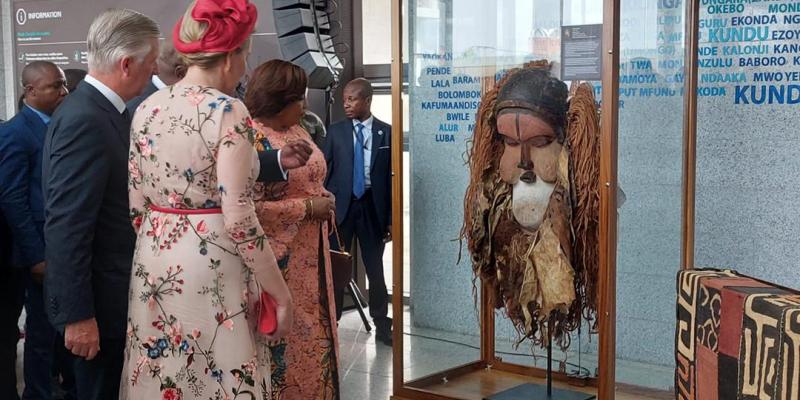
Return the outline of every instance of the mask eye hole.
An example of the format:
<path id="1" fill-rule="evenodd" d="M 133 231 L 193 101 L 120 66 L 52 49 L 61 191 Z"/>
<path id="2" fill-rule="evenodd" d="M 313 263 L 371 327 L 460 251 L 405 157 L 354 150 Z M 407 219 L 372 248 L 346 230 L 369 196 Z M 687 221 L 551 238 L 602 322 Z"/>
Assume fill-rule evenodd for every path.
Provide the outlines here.
<path id="1" fill-rule="evenodd" d="M 535 137 L 529 141 L 529 144 L 534 147 L 544 147 L 548 145 L 553 142 L 555 138 L 551 136 L 543 135 L 544 136 L 539 136 Z"/>
<path id="2" fill-rule="evenodd" d="M 520 142 L 518 140 L 505 135 L 500 135 L 500 139 L 503 143 L 504 145 L 512 147 L 520 146 Z"/>

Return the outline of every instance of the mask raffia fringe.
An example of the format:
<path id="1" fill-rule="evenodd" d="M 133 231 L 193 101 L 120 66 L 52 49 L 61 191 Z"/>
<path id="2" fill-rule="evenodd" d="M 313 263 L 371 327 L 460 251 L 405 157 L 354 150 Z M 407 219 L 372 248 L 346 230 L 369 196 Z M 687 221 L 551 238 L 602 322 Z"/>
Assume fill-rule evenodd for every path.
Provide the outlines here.
<path id="1" fill-rule="evenodd" d="M 497 179 L 497 165 L 502 148 L 494 139 L 494 106 L 499 88 L 507 78 L 503 78 L 483 96 L 477 115 L 475 128 L 471 147 L 467 152 L 467 162 L 469 166 L 470 178 L 464 199 L 464 221 L 460 234 L 460 239 L 466 241 L 468 251 L 470 252 L 475 279 L 484 278 L 486 283 L 494 285 L 495 276 L 493 263 L 488 262 L 491 258 L 491 239 L 489 225 L 489 215 L 491 196 L 495 190 L 486 186 Z"/>
<path id="2" fill-rule="evenodd" d="M 599 263 L 599 196 L 600 152 L 599 145 L 600 137 L 598 108 L 596 104 L 592 85 L 584 82 L 573 86 L 567 120 L 568 139 L 572 164 L 570 168 L 573 192 L 571 198 L 574 199 L 572 224 L 575 237 L 574 255 L 576 298 L 585 303 L 582 306 L 583 318 L 590 322 L 591 332 L 597 332 L 597 287 Z"/>

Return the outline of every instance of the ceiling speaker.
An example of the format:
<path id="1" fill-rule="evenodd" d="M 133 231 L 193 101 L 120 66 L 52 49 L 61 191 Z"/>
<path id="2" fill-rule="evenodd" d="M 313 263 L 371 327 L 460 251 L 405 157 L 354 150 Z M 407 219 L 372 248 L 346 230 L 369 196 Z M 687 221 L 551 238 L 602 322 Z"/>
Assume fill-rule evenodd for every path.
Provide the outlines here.
<path id="1" fill-rule="evenodd" d="M 339 59 L 335 54 L 312 51 L 308 51 L 293 61 L 291 61 L 304 69 L 308 76 L 308 87 L 316 89 L 324 89 L 333 84 L 343 68 Z M 332 70 L 337 72 L 335 77 Z"/>
<path id="2" fill-rule="evenodd" d="M 290 8 L 311 8 L 312 2 L 316 6 L 315 8 L 323 10 L 327 9 L 327 1 L 315 0 L 317 1 L 307 0 L 273 0 L 273 9 L 278 10 Z"/>
<path id="3" fill-rule="evenodd" d="M 317 0 L 274 0 L 273 5 L 275 22 L 279 45 L 284 59 L 292 62 L 302 67 L 308 76 L 308 87 L 314 89 L 325 89 L 338 82 L 338 77 L 343 69 L 341 61 L 334 51 L 333 40 L 330 35 L 331 27 L 331 19 L 326 11 L 327 3 Z"/>

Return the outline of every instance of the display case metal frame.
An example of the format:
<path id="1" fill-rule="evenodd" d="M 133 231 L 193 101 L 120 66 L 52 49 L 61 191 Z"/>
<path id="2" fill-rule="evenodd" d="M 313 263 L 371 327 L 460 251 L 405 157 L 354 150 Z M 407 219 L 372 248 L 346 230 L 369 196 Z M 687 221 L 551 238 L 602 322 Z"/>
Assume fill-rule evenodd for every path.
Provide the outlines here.
<path id="1" fill-rule="evenodd" d="M 599 340 L 598 377 L 588 380 L 589 386 L 594 387 L 599 400 L 615 399 L 616 381 L 615 377 L 617 212 L 617 159 L 618 143 L 620 32 L 620 0 L 603 0 L 603 49 L 601 134 L 600 209 L 600 269 L 598 322 Z M 468 398 L 457 395 L 458 389 L 445 391 L 435 388 L 443 382 L 452 382 L 454 386 L 461 385 L 465 394 L 493 384 L 498 391 L 505 385 L 530 381 L 545 376 L 546 370 L 504 362 L 495 355 L 495 316 L 491 298 L 492 289 L 481 282 L 480 320 L 481 324 L 480 360 L 408 382 L 404 382 L 404 318 L 402 298 L 404 256 L 403 223 L 392 223 L 393 249 L 393 297 L 392 302 L 394 321 L 393 374 L 393 400 L 458 400 Z M 699 0 L 686 0 L 685 5 L 687 33 L 685 37 L 685 70 L 684 127 L 681 268 L 693 268 L 694 242 L 694 206 L 697 91 L 697 63 Z M 393 198 L 392 221 L 403 221 L 403 108 L 402 104 L 403 70 L 402 37 L 403 0 L 392 0 L 392 62 L 391 66 L 393 126 L 392 148 Z M 570 377 L 561 373 L 554 373 L 555 381 L 568 382 Z M 488 372 L 479 378 L 474 374 Z"/>

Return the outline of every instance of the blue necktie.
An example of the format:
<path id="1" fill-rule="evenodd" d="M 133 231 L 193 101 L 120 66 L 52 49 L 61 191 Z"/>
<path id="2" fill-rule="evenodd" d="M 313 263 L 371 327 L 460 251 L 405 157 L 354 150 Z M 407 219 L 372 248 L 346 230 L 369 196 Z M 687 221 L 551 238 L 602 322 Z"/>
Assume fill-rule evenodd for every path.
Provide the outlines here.
<path id="1" fill-rule="evenodd" d="M 358 199 L 364 195 L 365 191 L 365 174 L 364 151 L 364 137 L 363 133 L 364 125 L 359 123 L 355 126 L 357 127 L 356 136 L 356 142 L 354 146 L 353 173 L 353 195 Z"/>

